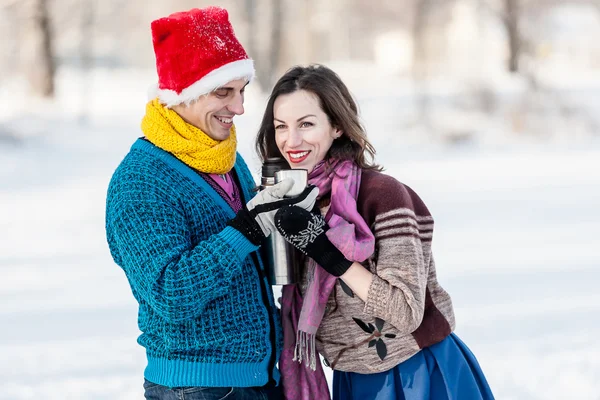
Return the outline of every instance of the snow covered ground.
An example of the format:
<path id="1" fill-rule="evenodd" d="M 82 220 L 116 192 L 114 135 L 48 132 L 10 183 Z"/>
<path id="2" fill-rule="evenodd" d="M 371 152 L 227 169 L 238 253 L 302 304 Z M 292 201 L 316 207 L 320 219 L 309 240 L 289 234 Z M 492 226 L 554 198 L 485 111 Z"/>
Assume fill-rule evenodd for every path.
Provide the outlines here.
<path id="1" fill-rule="evenodd" d="M 600 209 L 600 143 L 590 141 L 574 147 L 512 143 L 497 147 L 464 146 L 447 150 L 438 145 L 402 147 L 401 137 L 385 145 L 394 132 L 371 132 L 388 173 L 414 188 L 425 200 L 437 221 L 433 248 L 441 283 L 452 295 L 457 315 L 457 332 L 476 354 L 498 399 L 517 400 L 600 399 L 600 296 L 597 285 L 600 281 Z M 63 75 L 59 98 L 55 104 L 42 105 L 12 98 L 13 109 L 0 111 L 0 128 L 6 132 L 0 146 L 0 299 L 0 399 L 14 400 L 35 399 L 142 399 L 143 349 L 137 345 L 137 308 L 122 271 L 112 262 L 104 238 L 104 193 L 114 168 L 139 134 L 138 123 L 144 109 L 144 89 L 152 77 L 137 76 L 137 80 L 119 79 L 113 72 L 111 81 L 100 75 L 90 90 L 94 95 L 88 104 L 80 101 L 86 93 L 74 90 Z M 257 170 L 256 158 L 251 153 L 251 141 L 263 104 L 247 100 L 247 113 L 238 119 L 241 151 Z M 87 120 L 77 118 L 84 105 L 88 111 Z M 380 116 L 372 112 L 366 126 Z"/>

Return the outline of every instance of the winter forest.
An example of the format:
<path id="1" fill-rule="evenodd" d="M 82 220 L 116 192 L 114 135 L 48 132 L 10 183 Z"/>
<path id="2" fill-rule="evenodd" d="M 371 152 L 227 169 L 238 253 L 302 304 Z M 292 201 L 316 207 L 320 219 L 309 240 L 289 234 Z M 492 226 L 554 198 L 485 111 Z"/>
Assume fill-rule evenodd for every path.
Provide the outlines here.
<path id="1" fill-rule="evenodd" d="M 174 12 L 213 4 L 227 8 L 237 36 L 255 61 L 257 77 L 247 89 L 244 115 L 236 118 L 238 149 L 259 179 L 260 165 L 253 142 L 272 85 L 291 65 L 323 62 L 341 76 L 357 100 L 363 122 L 385 172 L 415 189 L 427 204 L 437 224 L 433 244 L 439 280 L 452 297 L 457 319 L 457 331 L 477 356 L 498 400 L 600 400 L 600 296 L 598 291 L 600 252 L 600 0 L 142 0 L 0 0 L 0 273 L 0 399 L 141 399 L 145 353 L 137 343 L 137 305 L 122 270 L 112 261 L 103 231 L 106 191 L 112 173 L 140 132 L 140 123 L 147 100 L 147 89 L 157 81 L 150 29 L 151 21 Z"/>

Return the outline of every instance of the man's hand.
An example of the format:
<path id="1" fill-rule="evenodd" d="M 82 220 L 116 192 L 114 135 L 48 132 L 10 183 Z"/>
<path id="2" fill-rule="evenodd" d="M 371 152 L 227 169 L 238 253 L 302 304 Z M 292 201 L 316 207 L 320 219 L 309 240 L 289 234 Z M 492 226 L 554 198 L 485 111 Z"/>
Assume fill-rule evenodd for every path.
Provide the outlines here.
<path id="1" fill-rule="evenodd" d="M 228 224 L 242 233 L 255 245 L 260 245 L 264 238 L 267 237 L 276 230 L 274 222 L 274 218 L 275 214 L 279 208 L 293 205 L 302 209 L 309 210 L 313 208 L 319 192 L 317 187 L 309 186 L 298 197 L 288 198 L 284 197 L 293 186 L 293 180 L 288 178 L 277 184 L 260 191 L 255 197 L 246 204 L 246 207 L 239 211 L 235 218 L 231 220 Z"/>

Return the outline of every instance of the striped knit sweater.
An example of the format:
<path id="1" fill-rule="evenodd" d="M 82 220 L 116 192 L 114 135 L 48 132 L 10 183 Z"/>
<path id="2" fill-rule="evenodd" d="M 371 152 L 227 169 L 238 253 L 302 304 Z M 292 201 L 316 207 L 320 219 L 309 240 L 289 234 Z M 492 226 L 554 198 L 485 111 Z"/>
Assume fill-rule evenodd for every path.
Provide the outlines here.
<path id="1" fill-rule="evenodd" d="M 433 219 L 424 203 L 413 190 L 391 177 L 375 171 L 364 171 L 357 201 L 359 212 L 371 228 L 376 240 L 375 254 L 362 264 L 374 274 L 366 304 L 340 279 L 328 302 L 326 314 L 317 333 L 317 348 L 333 369 L 367 374 L 386 371 L 411 357 L 421 349 L 440 342 L 453 331 L 455 324 L 453 309 L 450 297 L 438 283 L 431 248 L 433 229 Z"/>
<path id="2" fill-rule="evenodd" d="M 148 364 L 144 374 L 149 381 L 169 387 L 196 386 L 244 387 L 265 385 L 271 378 L 278 380 L 279 374 L 275 366 L 282 340 L 280 322 L 271 289 L 267 282 L 257 248 L 240 233 L 225 224 L 236 215 L 230 205 L 195 171 L 170 154 L 140 138 L 133 146 L 112 177 L 108 191 L 106 214 L 106 230 L 108 243 L 114 260 L 124 271 L 139 306 L 138 323 L 141 334 L 137 342 L 146 348 Z M 253 196 L 254 181 L 239 153 L 234 169 L 245 203 Z"/>

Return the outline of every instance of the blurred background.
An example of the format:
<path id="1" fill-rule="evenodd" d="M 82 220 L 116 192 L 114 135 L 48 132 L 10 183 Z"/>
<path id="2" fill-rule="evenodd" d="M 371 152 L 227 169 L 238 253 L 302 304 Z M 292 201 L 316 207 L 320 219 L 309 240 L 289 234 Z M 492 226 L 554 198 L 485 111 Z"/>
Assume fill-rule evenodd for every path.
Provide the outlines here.
<path id="1" fill-rule="evenodd" d="M 0 399 L 141 399 L 145 353 L 137 343 L 137 308 L 123 272 L 112 261 L 104 238 L 104 201 L 111 174 L 141 132 L 139 126 L 147 100 L 147 89 L 157 80 L 149 25 L 152 20 L 175 12 L 212 4 L 227 7 L 236 33 L 257 65 L 257 78 L 247 90 L 245 115 L 236 118 L 240 150 L 258 179 L 260 165 L 252 144 L 272 85 L 292 65 L 320 62 L 337 71 L 358 100 L 363 121 L 387 173 L 415 189 L 430 208 L 437 226 L 433 246 L 440 282 L 452 294 L 457 316 L 457 332 L 476 354 L 498 399 L 600 399 L 600 312 L 598 239 L 600 232 L 600 21 L 600 0 L 239 0 L 235 1 L 145 0 L 0 0 L 0 318 Z"/>

